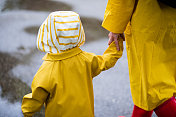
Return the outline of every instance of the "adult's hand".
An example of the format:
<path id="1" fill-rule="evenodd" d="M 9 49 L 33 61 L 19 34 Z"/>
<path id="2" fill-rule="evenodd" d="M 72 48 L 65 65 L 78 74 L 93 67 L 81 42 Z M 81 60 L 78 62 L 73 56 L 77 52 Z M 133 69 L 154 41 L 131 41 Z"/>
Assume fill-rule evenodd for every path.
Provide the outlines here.
<path id="1" fill-rule="evenodd" d="M 115 43 L 118 51 L 120 51 L 119 43 L 119 39 L 120 37 L 124 39 L 125 41 L 125 38 L 123 34 L 121 34 L 110 32 L 108 36 L 109 38 L 108 44 L 110 45 L 114 40 Z"/>

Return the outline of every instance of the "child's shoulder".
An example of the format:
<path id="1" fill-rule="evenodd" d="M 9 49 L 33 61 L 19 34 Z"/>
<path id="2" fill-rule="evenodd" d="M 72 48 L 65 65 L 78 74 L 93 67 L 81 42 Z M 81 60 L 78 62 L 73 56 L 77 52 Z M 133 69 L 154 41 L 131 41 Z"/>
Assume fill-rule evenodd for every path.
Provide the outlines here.
<path id="1" fill-rule="evenodd" d="M 51 72 L 54 65 L 54 62 L 50 61 L 43 61 L 43 62 L 37 72 L 36 75 L 39 74 L 41 74 L 46 73 L 44 72 L 48 73 Z M 46 72 L 46 71 L 47 71 L 48 72 Z"/>
<path id="2" fill-rule="evenodd" d="M 95 54 L 90 52 L 82 51 L 81 56 L 89 61 L 93 61 L 91 60 L 97 55 Z"/>

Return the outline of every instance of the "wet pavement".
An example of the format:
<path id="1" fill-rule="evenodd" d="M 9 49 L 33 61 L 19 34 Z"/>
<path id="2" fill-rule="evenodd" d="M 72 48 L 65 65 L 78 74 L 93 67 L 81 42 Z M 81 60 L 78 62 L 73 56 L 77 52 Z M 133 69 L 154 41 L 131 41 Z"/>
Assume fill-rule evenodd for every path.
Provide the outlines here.
<path id="1" fill-rule="evenodd" d="M 66 4 L 66 3 L 46 0 L 6 0 L 6 1 L 4 5 L 4 6 L 1 11 L 17 10 L 26 10 L 39 11 L 43 11 L 50 12 L 60 10 L 72 10 L 72 7 L 70 5 Z"/>
<path id="2" fill-rule="evenodd" d="M 103 54 L 104 50 L 108 47 L 107 43 L 108 37 L 107 39 L 108 32 L 100 26 L 101 24 L 106 3 L 104 0 L 89 0 L 85 1 L 79 0 L 16 0 L 2 0 L 0 3 L 0 26 L 2 30 L 0 32 L 0 75 L 0 95 L 1 93 L 0 102 L 0 117 L 22 117 L 22 114 L 20 108 L 22 97 L 27 93 L 31 92 L 30 87 L 33 77 L 38 69 L 42 63 L 42 60 L 41 60 L 45 53 L 39 52 L 36 48 L 36 40 L 38 29 L 41 24 L 45 19 L 51 11 L 60 10 L 73 10 L 79 13 L 81 17 L 85 31 L 86 35 L 86 44 L 81 48 L 86 51 L 91 52 L 98 54 Z M 131 96 L 130 91 L 128 71 L 128 67 L 126 54 L 126 50 L 124 50 L 124 55 L 118 62 L 115 67 L 109 70 L 104 72 L 98 76 L 94 80 L 95 109 L 95 117 L 114 117 L 123 116 L 130 117 L 132 110 L 133 105 Z M 44 117 L 44 108 L 42 111 L 34 115 L 34 117 Z M 96 10 L 91 10 L 94 8 Z M 15 113 L 12 111 L 16 111 Z"/>

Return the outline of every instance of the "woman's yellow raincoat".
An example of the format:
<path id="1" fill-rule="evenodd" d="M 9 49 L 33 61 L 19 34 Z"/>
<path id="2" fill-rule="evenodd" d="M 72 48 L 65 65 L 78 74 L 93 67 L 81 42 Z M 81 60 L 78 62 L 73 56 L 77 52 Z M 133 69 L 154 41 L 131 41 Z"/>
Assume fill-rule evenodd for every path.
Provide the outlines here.
<path id="1" fill-rule="evenodd" d="M 54 54 L 46 54 L 43 59 L 44 61 L 34 78 L 32 84 L 32 93 L 25 95 L 23 99 L 22 105 L 22 109 L 23 113 L 26 117 L 31 116 L 35 113 L 33 112 L 39 111 L 43 104 L 45 103 L 45 116 L 48 117 L 94 117 L 94 102 L 93 89 L 92 78 L 100 73 L 101 71 L 106 70 L 114 66 L 117 60 L 122 56 L 122 48 L 123 44 L 122 39 L 120 45 L 121 51 L 116 51 L 116 47 L 114 42 L 112 43 L 102 56 L 93 54 L 94 53 L 88 53 L 83 51 L 78 47 L 69 50 L 62 53 Z"/>
<path id="2" fill-rule="evenodd" d="M 126 36 L 126 44 L 128 60 L 131 90 L 133 101 L 135 105 L 145 110 L 151 110 L 155 108 L 167 100 L 174 95 L 176 96 L 176 9 L 170 7 L 161 3 L 156 0 L 139 0 L 134 14 L 133 13 L 133 9 L 135 5 L 135 0 L 109 0 L 105 13 L 104 20 L 102 26 L 108 30 L 114 33 L 123 33 L 125 30 Z M 131 19 L 131 23 L 128 23 L 130 20 Z"/>

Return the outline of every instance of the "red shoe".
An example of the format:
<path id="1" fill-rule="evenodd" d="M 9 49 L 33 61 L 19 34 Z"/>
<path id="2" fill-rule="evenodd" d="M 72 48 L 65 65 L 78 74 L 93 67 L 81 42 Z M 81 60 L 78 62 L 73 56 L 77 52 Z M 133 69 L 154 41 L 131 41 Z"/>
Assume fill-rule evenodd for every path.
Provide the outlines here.
<path id="1" fill-rule="evenodd" d="M 154 111 L 146 111 L 134 105 L 132 116 L 133 117 L 151 117 L 153 112 Z"/>
<path id="2" fill-rule="evenodd" d="M 155 109 L 154 110 L 157 116 L 160 117 L 176 117 L 176 101 L 175 97 L 173 97 L 171 98 L 159 106 Z"/>

